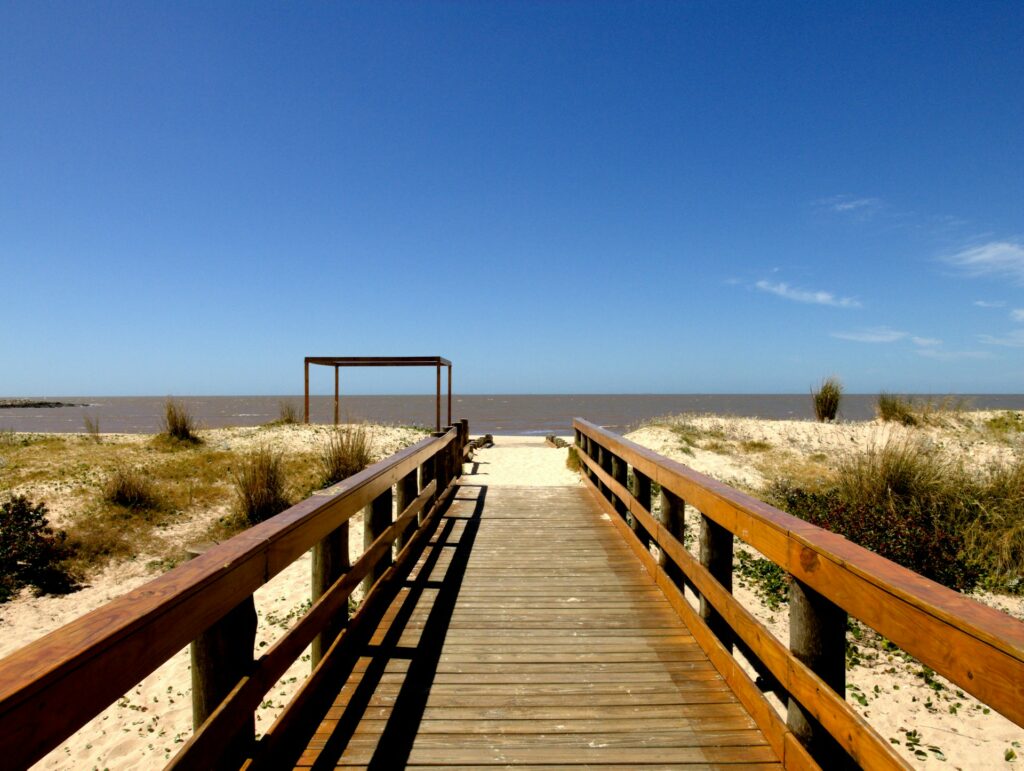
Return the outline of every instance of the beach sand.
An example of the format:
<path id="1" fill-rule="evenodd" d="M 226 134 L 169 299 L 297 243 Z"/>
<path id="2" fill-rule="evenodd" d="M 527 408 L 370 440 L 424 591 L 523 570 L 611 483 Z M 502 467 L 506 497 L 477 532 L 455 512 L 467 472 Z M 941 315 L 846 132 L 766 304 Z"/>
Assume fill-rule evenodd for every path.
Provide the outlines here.
<path id="1" fill-rule="evenodd" d="M 1024 731 L 938 678 L 921 676 L 921 666 L 872 643 L 870 632 L 864 632 L 859 662 L 847 670 L 851 701 L 884 738 L 893 740 L 910 763 L 920 768 L 942 762 L 953 768 L 1012 768 L 1019 764 L 1003 760 L 1008 749 L 1024 757 Z M 681 443 L 679 432 L 667 427 L 643 428 L 629 438 L 710 475 L 749 490 L 763 483 L 770 468 L 815 456 L 823 469 L 843 454 L 907 429 L 874 423 L 820 424 L 807 422 L 697 417 L 685 420 L 701 429 L 695 444 Z M 37 768 L 160 768 L 192 733 L 188 651 L 184 649 L 42 760 Z M 92 579 L 88 588 L 70 595 L 35 597 L 26 592 L 0 608 L 0 654 L 6 654 L 155 576 L 143 559 L 111 566 Z M 479 450 L 465 469 L 467 482 L 491 485 L 580 485 L 579 476 L 565 468 L 567 450 L 550 448 L 539 437 L 495 436 L 495 447 Z M 259 617 L 257 653 L 273 642 L 308 604 L 310 565 L 308 554 L 266 584 L 255 596 Z M 972 428 L 959 434 L 921 429 L 952 452 L 962 452 L 974 460 L 1013 456 L 1020 448 L 986 437 Z M 257 731 L 265 730 L 309 671 L 308 650 L 270 693 L 257 713 Z M 772 612 L 749 589 L 737 581 L 736 596 L 784 642 L 789 638 L 785 607 Z M 1023 619 L 1021 598 L 981 596 L 981 600 Z M 416 438 L 383 432 L 380 447 L 393 451 Z M 252 441 L 255 429 L 226 429 L 225 443 Z M 352 558 L 361 551 L 361 517 L 352 520 Z M 285 440 L 302 444 L 301 430 L 281 432 Z"/>

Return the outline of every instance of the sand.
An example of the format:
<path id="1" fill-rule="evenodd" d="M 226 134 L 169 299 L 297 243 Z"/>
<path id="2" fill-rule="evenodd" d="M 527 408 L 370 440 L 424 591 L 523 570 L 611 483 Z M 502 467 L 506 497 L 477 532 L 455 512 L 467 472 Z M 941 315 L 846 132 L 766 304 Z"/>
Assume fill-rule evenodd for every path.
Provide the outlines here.
<path id="1" fill-rule="evenodd" d="M 920 768 L 942 762 L 957 768 L 1013 768 L 1003 757 L 1009 749 L 1024 757 L 1024 731 L 937 678 L 924 678 L 919 666 L 897 653 L 882 651 L 868 630 L 862 634 L 860 662 L 848 669 L 851 701 L 885 739 L 893 739 L 910 763 Z M 645 428 L 630 435 L 632 439 L 724 481 L 752 490 L 764 481 L 770 467 L 818 454 L 822 469 L 855 447 L 862 447 L 903 429 L 875 424 L 829 424 L 702 417 L 686 420 L 703 428 L 695 446 L 686 444 L 669 428 Z M 191 733 L 188 650 L 176 655 L 40 762 L 37 768 L 161 768 Z M 0 607 L 0 655 L 15 649 L 155 576 L 142 560 L 112 566 L 93 578 L 86 589 L 65 597 L 33 597 L 24 591 L 19 598 Z M 566 450 L 550 448 L 539 438 L 496 436 L 494 448 L 479 450 L 464 470 L 472 481 L 490 485 L 580 485 L 579 477 L 565 468 Z M 257 652 L 269 646 L 308 604 L 310 567 L 308 554 L 265 585 L 255 596 L 259 617 Z M 928 429 L 926 435 L 974 458 L 1009 458 L 1021 448 L 983 435 L 975 421 L 956 436 Z M 308 650 L 271 692 L 257 713 L 257 732 L 268 726 L 309 671 Z M 739 581 L 735 595 L 784 641 L 789 637 L 785 606 L 773 612 Z M 981 600 L 1023 619 L 1021 598 L 981 596 Z M 228 444 L 255 440 L 257 429 L 232 429 L 220 440 Z M 361 544 L 361 519 L 355 519 L 351 539 L 355 559 Z M 396 449 L 410 438 L 386 433 L 381 445 Z M 301 443 L 302 430 L 280 432 L 284 440 Z"/>

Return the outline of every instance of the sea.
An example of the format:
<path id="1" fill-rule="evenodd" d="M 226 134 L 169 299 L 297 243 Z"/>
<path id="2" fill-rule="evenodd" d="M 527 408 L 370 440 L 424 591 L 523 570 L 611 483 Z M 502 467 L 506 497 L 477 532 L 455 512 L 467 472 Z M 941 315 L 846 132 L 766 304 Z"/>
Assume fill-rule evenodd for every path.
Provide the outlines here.
<path id="1" fill-rule="evenodd" d="M 814 419 L 810 395 L 804 394 L 706 394 L 452 395 L 452 420 L 468 419 L 471 434 L 570 435 L 573 417 L 581 417 L 621 434 L 657 417 L 689 413 L 791 420 Z M 70 403 L 76 406 L 41 408 L 0 408 L 0 430 L 77 433 L 85 431 L 85 419 L 98 420 L 101 432 L 158 433 L 166 397 L 47 396 L 43 397 L 13 397 Z M 292 404 L 302 420 L 303 396 L 199 396 L 179 397 L 201 427 L 254 426 L 277 420 L 283 402 Z M 342 395 L 339 409 L 342 422 L 366 422 L 435 427 L 435 396 L 421 395 Z M 970 394 L 947 397 L 969 408 L 1024 410 L 1024 394 Z M 873 418 L 877 394 L 849 394 L 842 397 L 839 419 L 853 421 Z M 333 423 L 333 396 L 310 396 L 310 422 Z M 447 423 L 447 397 L 442 396 L 442 423 Z M 920 396 L 913 398 L 937 400 L 946 397 Z"/>

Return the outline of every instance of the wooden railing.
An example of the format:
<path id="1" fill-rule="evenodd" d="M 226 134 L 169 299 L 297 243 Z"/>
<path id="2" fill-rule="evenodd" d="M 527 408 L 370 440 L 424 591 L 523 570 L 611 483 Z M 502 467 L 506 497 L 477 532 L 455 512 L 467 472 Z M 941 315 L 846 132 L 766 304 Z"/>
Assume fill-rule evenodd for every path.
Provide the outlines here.
<path id="1" fill-rule="evenodd" d="M 656 579 L 706 652 L 765 733 L 787 767 L 841 767 L 843 757 L 866 768 L 904 768 L 908 766 L 888 742 L 879 736 L 845 701 L 845 639 L 848 613 L 1018 725 L 1024 725 L 1024 623 L 938 584 L 827 531 L 807 523 L 584 420 L 575 419 L 574 430 L 584 478 L 607 513 Z M 733 537 L 747 543 L 790 575 L 790 639 L 788 647 L 731 596 Z M 690 554 L 682 543 L 685 504 L 700 512 L 699 558 Z M 761 691 L 774 690 L 788 707 L 784 720 Z M 755 684 L 731 652 L 738 648 L 759 674 Z M 660 486 L 660 512 L 652 515 L 652 484 Z M 686 585 L 700 598 L 695 610 L 682 593 Z M 658 546 L 658 558 L 648 547 Z"/>
<path id="2" fill-rule="evenodd" d="M 468 440 L 468 423 L 463 421 L 384 460 L 208 550 L 184 564 L 0 660 L 0 757 L 4 768 L 23 768 L 35 762 L 180 650 L 192 643 L 194 734 L 170 765 L 191 768 L 238 767 L 254 748 L 253 712 L 281 676 L 312 642 L 314 674 L 322 657 L 346 638 L 372 600 L 375 591 L 411 552 L 454 488 Z M 256 616 L 252 595 L 257 589 L 309 550 L 313 548 L 312 607 L 265 654 L 253 659 Z M 351 567 L 348 555 L 348 520 L 364 508 L 364 553 Z M 355 616 L 348 618 L 348 598 L 361 581 L 368 592 Z M 397 542 L 399 554 L 393 564 L 393 545 Z M 393 493 L 398 514 L 392 522 Z"/>

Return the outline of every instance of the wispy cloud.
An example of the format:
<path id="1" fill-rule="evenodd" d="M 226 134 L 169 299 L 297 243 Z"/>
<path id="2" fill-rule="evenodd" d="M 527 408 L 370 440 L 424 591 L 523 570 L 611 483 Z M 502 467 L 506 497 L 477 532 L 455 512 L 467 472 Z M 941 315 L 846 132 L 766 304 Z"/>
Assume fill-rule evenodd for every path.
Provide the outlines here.
<path id="1" fill-rule="evenodd" d="M 1006 303 L 1003 301 L 993 301 L 977 300 L 973 302 L 975 306 L 983 308 L 998 308 L 1005 307 Z"/>
<path id="2" fill-rule="evenodd" d="M 853 212 L 861 215 L 873 212 L 880 208 L 882 204 L 881 199 L 874 197 L 858 197 L 847 195 L 838 195 L 816 201 L 821 206 L 830 211 L 838 213 L 849 213 Z"/>
<path id="3" fill-rule="evenodd" d="M 942 361 L 951 361 L 969 359 L 982 359 L 991 358 L 991 353 L 987 351 L 950 351 L 938 350 L 931 348 L 924 348 L 917 351 L 919 355 L 924 357 Z"/>
<path id="4" fill-rule="evenodd" d="M 1024 322 L 1024 308 L 1019 309 L 1012 309 L 1010 315 L 1012 320 L 1018 322 Z"/>
<path id="5" fill-rule="evenodd" d="M 1016 329 L 1002 337 L 985 334 L 979 335 L 978 339 L 982 344 L 1017 348 L 1024 347 L 1024 329 Z"/>
<path id="6" fill-rule="evenodd" d="M 922 347 L 932 347 L 941 345 L 942 343 L 941 339 L 912 336 L 911 341 L 916 345 Z"/>
<path id="7" fill-rule="evenodd" d="M 760 280 L 755 285 L 757 289 L 796 302 L 846 308 L 859 308 L 862 304 L 854 298 L 848 298 L 838 297 L 831 292 L 825 291 L 806 290 L 793 287 L 784 282 L 771 282 L 764 280 Z"/>
<path id="8" fill-rule="evenodd" d="M 994 241 L 978 246 L 969 248 L 945 257 L 943 260 L 971 276 L 985 276 L 1006 277 L 1024 285 L 1024 245 L 1014 241 Z"/>
<path id="9" fill-rule="evenodd" d="M 840 339 L 866 343 L 892 343 L 904 339 L 908 337 L 908 333 L 903 331 L 894 330 L 883 326 L 848 332 L 837 332 L 831 333 L 832 337 Z"/>

